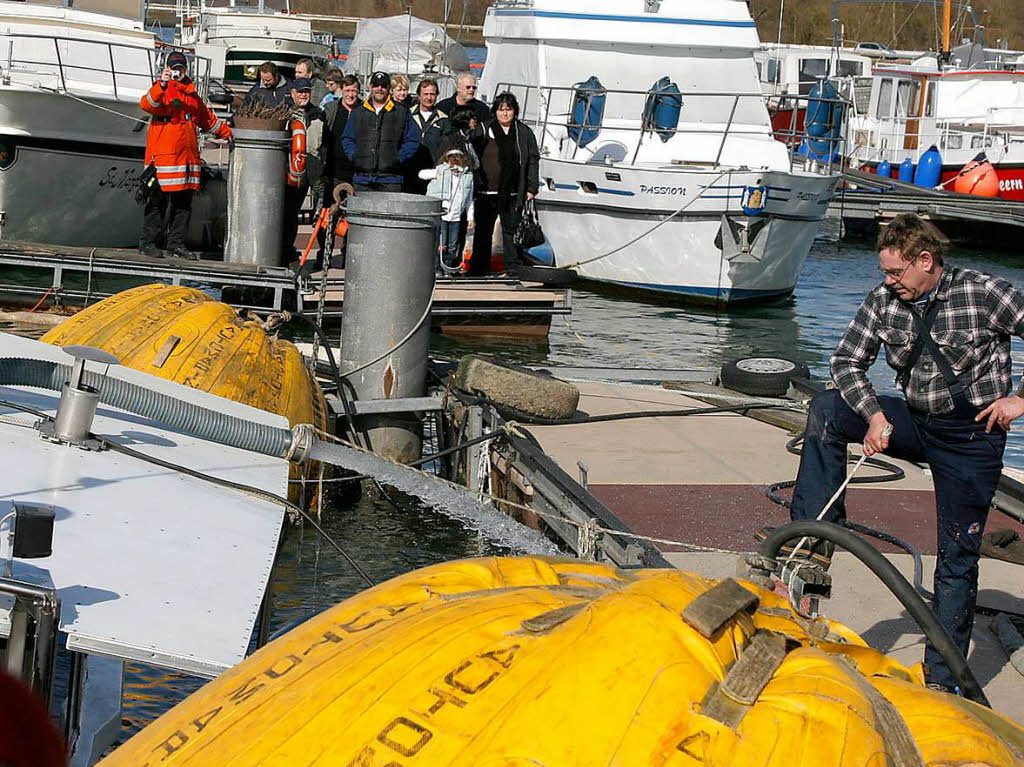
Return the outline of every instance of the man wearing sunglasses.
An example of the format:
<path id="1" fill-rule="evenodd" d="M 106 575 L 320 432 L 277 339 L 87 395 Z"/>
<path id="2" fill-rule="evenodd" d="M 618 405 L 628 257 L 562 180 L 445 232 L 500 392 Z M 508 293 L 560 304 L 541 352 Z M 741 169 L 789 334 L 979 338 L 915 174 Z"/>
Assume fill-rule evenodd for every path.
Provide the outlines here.
<path id="1" fill-rule="evenodd" d="M 437 109 L 448 115 L 452 115 L 457 108 L 467 108 L 472 109 L 479 125 L 489 122 L 493 117 L 487 105 L 476 97 L 478 85 L 476 77 L 469 73 L 462 73 L 457 77 L 455 94 L 437 103 Z"/>
<path id="2" fill-rule="evenodd" d="M 1024 295 L 1004 280 L 946 264 L 943 253 L 945 239 L 934 226 L 911 213 L 895 217 L 877 239 L 882 282 L 867 295 L 831 358 L 831 374 L 837 388 L 819 393 L 812 399 L 791 513 L 793 520 L 816 519 L 846 477 L 847 443 L 862 442 L 865 455 L 881 453 L 930 465 L 935 491 L 937 522 L 937 555 L 932 610 L 966 657 L 968 652 L 977 593 L 979 551 L 987 515 L 1002 469 L 1002 456 L 1010 424 L 1024 413 L 1024 399 L 1011 386 L 1010 336 L 1024 336 Z M 867 374 L 882 346 L 903 396 L 876 395 Z M 925 679 L 936 688 L 957 693 L 956 680 L 930 642 L 925 649 Z M 828 563 L 832 546 L 813 539 L 794 555 Z M 840 496 L 823 519 L 835 522 L 845 519 L 844 498 Z"/>

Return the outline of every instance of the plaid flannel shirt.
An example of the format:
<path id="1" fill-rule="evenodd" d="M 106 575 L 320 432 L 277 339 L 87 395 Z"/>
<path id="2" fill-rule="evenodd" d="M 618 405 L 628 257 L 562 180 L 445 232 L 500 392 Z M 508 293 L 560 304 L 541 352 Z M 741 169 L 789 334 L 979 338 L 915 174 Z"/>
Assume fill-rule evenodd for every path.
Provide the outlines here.
<path id="1" fill-rule="evenodd" d="M 921 314 L 925 314 L 932 301 L 940 302 L 932 329 L 932 336 L 961 382 L 971 404 L 983 408 L 1009 393 L 1011 386 L 1010 335 L 1024 336 L 1024 295 L 1004 280 L 971 270 L 952 268 L 947 265 Z M 908 363 L 918 332 L 918 324 L 907 305 L 882 283 L 866 297 L 831 358 L 831 374 L 845 401 L 866 420 L 881 410 L 867 373 L 884 343 L 888 366 L 898 371 Z M 909 406 L 932 414 L 950 412 L 954 406 L 945 379 L 925 348 L 911 370 L 904 392 Z"/>

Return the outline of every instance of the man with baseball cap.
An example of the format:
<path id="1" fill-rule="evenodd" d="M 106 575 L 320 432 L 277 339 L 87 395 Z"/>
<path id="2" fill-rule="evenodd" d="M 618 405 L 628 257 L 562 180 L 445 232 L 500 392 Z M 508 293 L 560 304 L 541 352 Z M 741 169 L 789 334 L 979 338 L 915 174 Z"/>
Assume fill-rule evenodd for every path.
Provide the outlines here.
<path id="1" fill-rule="evenodd" d="M 295 248 L 300 210 L 309 190 L 313 189 L 314 209 L 318 208 L 318 201 L 324 194 L 322 186 L 324 171 L 322 156 L 322 143 L 325 126 L 325 117 L 323 111 L 311 101 L 312 84 L 307 78 L 299 77 L 292 82 L 291 99 L 294 106 L 288 121 L 288 128 L 291 134 L 291 145 L 284 201 L 284 220 L 282 230 L 282 249 L 284 261 L 288 262 L 296 257 Z"/>
<path id="2" fill-rule="evenodd" d="M 145 255 L 160 257 L 167 255 L 192 259 L 199 257 L 187 249 L 186 241 L 192 198 L 200 187 L 201 165 L 197 134 L 197 129 L 212 133 L 223 139 L 231 138 L 231 128 L 216 116 L 199 97 L 194 84 L 188 76 L 188 60 L 181 51 L 173 51 L 168 55 L 165 66 L 156 82 L 140 99 L 140 107 L 152 116 L 148 130 L 145 157 L 147 168 L 143 181 L 144 217 L 139 249 Z M 159 247 L 162 240 L 166 248 L 167 254 Z"/>
<path id="3" fill-rule="evenodd" d="M 354 184 L 357 189 L 381 191 L 401 191 L 403 178 L 402 166 L 412 158 L 421 143 L 420 131 L 406 107 L 393 101 L 390 96 L 390 76 L 384 72 L 374 72 L 370 79 L 370 97 L 353 111 L 346 125 L 342 140 L 343 149 L 355 167 Z"/>

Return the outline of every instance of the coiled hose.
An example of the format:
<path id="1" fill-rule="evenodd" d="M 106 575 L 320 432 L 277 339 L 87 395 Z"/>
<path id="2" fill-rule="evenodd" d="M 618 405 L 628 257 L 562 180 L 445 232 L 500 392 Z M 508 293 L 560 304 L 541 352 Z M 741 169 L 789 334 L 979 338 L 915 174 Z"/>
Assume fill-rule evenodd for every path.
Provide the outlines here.
<path id="1" fill-rule="evenodd" d="M 83 376 L 83 383 L 98 391 L 100 402 L 161 423 L 173 429 L 193 436 L 265 455 L 294 459 L 296 436 L 293 430 L 249 421 L 196 405 L 121 379 L 102 375 L 86 370 Z M 0 359 L 0 386 L 24 386 L 59 391 L 71 379 L 72 367 L 51 361 L 8 357 Z"/>
<path id="2" fill-rule="evenodd" d="M 759 553 L 771 559 L 777 559 L 783 545 L 804 536 L 827 540 L 851 553 L 869 568 L 908 611 L 932 645 L 940 654 L 966 698 L 991 708 L 981 687 L 960 650 L 921 597 L 901 573 L 876 549 L 852 532 L 833 523 L 813 520 L 793 522 L 775 528 L 762 543 Z"/>

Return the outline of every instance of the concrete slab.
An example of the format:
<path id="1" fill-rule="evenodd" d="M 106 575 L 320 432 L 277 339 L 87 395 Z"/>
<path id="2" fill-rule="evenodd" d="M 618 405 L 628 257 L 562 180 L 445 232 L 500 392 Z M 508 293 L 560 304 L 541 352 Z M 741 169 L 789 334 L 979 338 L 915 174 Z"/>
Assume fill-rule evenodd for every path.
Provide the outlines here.
<path id="1" fill-rule="evenodd" d="M 530 427 L 548 454 L 575 477 L 577 460 L 587 464 L 591 483 L 604 485 L 633 484 L 767 484 L 795 477 L 799 458 L 787 452 L 784 446 L 793 435 L 780 428 L 736 413 L 687 417 L 665 417 L 557 427 Z M 577 382 L 581 392 L 579 410 L 593 415 L 648 410 L 708 407 L 707 403 L 661 387 L 615 383 Z M 878 489 L 932 490 L 930 477 L 917 466 L 894 460 L 908 474 L 902 481 L 874 486 Z M 860 471 L 865 476 L 884 473 L 866 466 Z"/>
<path id="2" fill-rule="evenodd" d="M 831 618 L 840 621 L 861 635 L 873 647 L 909 665 L 922 661 L 924 642 L 922 634 L 902 606 L 865 566 L 845 552 L 838 552 L 830 569 L 834 579 L 833 598 L 823 605 L 823 612 Z M 968 661 L 995 709 L 1024 724 L 1024 678 L 1010 665 L 1006 654 L 990 629 L 991 618 L 985 615 L 977 615 Z M 1021 597 L 1020 566 L 988 559 L 981 562 L 979 605 L 1024 613 L 1024 601 Z M 676 567 L 710 577 L 723 578 L 736 575 L 738 557 L 730 554 L 678 552 L 666 554 L 666 558 Z M 913 576 L 912 558 L 907 555 L 887 555 L 908 580 Z M 924 584 L 930 586 L 936 558 L 927 555 L 924 559 Z"/>
<path id="3" fill-rule="evenodd" d="M 785 449 L 793 435 L 784 428 L 736 413 L 683 417 L 659 417 L 554 427 L 529 427 L 547 453 L 571 476 L 578 476 L 577 461 L 587 466 L 590 491 L 638 534 L 732 550 L 752 546 L 752 535 L 764 525 L 780 524 L 788 519 L 787 509 L 767 499 L 766 490 L 775 483 L 796 479 L 799 458 Z M 849 519 L 896 535 L 926 553 L 936 552 L 934 497 L 930 471 L 920 466 L 882 456 L 903 470 L 906 477 L 891 482 L 852 485 L 846 497 Z M 581 394 L 579 410 L 593 415 L 650 410 L 702 408 L 708 405 L 675 389 L 639 384 L 577 381 Z M 991 514 L 988 529 L 1009 527 L 1024 535 L 1024 526 L 998 513 Z M 885 475 L 886 471 L 864 465 L 856 478 Z M 793 491 L 784 489 L 778 495 L 788 499 Z M 669 552 L 674 547 L 659 545 Z"/>

